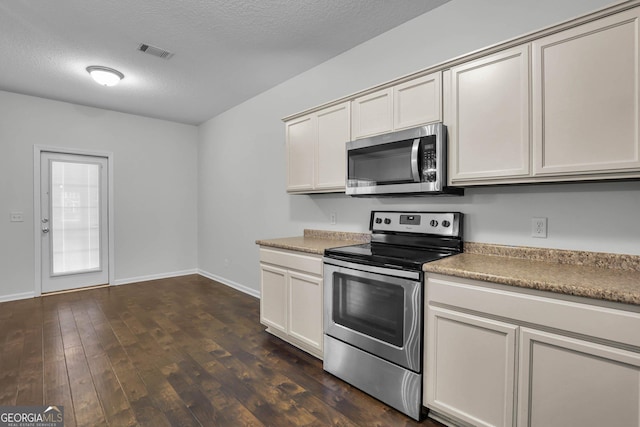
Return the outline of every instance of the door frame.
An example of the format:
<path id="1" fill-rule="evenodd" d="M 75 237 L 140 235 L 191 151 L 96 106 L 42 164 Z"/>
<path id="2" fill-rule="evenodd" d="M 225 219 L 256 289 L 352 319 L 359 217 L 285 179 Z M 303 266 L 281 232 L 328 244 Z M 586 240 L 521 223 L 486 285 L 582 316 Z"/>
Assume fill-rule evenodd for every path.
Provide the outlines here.
<path id="1" fill-rule="evenodd" d="M 111 287 L 115 282 L 115 255 L 114 210 L 113 161 L 113 152 L 76 149 L 65 148 L 41 145 L 34 145 L 33 151 L 34 205 L 33 215 L 34 221 L 33 225 L 34 233 L 34 296 L 38 297 L 42 295 L 42 279 L 41 226 L 40 222 L 41 212 L 41 156 L 42 152 L 49 152 L 61 154 L 81 155 L 99 157 L 107 158 L 108 188 L 107 194 L 108 212 L 107 224 L 108 228 L 108 256 L 109 260 L 108 273 L 108 283 Z"/>

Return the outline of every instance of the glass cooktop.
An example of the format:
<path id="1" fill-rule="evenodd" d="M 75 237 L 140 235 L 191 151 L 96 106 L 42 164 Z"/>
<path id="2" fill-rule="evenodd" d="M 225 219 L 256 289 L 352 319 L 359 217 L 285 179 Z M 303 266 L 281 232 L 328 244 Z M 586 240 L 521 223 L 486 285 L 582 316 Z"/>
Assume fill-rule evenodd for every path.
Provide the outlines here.
<path id="1" fill-rule="evenodd" d="M 403 246 L 375 243 L 364 244 L 325 249 L 325 257 L 346 261 L 389 268 L 404 269 L 416 271 L 421 271 L 423 263 L 434 261 L 452 255 L 451 252 L 420 248 Z"/>

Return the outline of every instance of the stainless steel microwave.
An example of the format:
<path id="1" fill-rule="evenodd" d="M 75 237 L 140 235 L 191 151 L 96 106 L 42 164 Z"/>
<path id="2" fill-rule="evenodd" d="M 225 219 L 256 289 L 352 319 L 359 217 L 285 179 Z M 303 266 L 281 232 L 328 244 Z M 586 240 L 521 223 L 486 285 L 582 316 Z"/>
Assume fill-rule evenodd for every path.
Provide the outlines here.
<path id="1" fill-rule="evenodd" d="M 446 174 L 447 164 L 447 135 L 446 128 L 441 122 L 348 142 L 346 146 L 346 194 L 353 196 L 450 194 L 455 195 L 464 194 L 461 188 L 448 187 Z"/>

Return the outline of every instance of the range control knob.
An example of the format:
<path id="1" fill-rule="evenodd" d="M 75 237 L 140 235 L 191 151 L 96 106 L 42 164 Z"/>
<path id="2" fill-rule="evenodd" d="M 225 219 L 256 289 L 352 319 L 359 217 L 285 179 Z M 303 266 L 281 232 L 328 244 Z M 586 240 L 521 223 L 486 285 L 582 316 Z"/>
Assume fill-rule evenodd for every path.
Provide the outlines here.
<path id="1" fill-rule="evenodd" d="M 433 227 L 437 227 L 438 225 L 438 221 L 436 220 L 432 220 L 431 219 L 430 224 Z"/>
<path id="2" fill-rule="evenodd" d="M 380 218 L 376 218 L 375 221 L 376 224 L 380 224 L 382 223 L 382 219 Z"/>
<path id="3" fill-rule="evenodd" d="M 389 218 L 385 218 L 384 221 L 384 223 L 388 225 L 389 224 L 391 224 L 391 220 Z"/>
<path id="4" fill-rule="evenodd" d="M 451 225 L 450 221 L 446 220 L 443 220 L 441 224 L 442 226 L 446 228 L 450 226 Z"/>

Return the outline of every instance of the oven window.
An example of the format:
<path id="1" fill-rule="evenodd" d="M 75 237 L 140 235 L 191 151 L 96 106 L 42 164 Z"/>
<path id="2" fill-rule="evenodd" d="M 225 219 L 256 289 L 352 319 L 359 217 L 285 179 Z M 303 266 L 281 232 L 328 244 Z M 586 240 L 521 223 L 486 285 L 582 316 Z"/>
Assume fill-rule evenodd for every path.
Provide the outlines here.
<path id="1" fill-rule="evenodd" d="M 348 328 L 389 343 L 402 348 L 404 335 L 404 291 L 402 287 L 375 280 L 335 273 L 334 277 L 333 298 L 333 321 Z"/>

